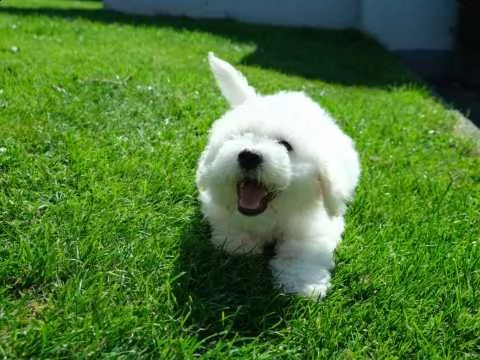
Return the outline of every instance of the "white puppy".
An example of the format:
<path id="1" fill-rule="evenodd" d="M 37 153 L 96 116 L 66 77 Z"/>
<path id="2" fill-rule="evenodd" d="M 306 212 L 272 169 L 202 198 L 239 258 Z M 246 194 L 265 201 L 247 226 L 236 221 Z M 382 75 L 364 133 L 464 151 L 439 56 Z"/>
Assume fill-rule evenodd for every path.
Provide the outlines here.
<path id="1" fill-rule="evenodd" d="M 232 254 L 257 253 L 262 251 L 264 246 L 276 242 L 275 254 L 270 263 L 275 280 L 285 291 L 323 297 L 330 285 L 330 270 L 333 266 L 334 251 L 341 238 L 344 227 L 343 217 L 347 203 L 352 197 L 360 172 L 358 156 L 351 139 L 341 131 L 330 115 L 302 92 L 282 92 L 267 96 L 261 96 L 250 86 L 244 76 L 229 64 L 209 53 L 210 67 L 224 96 L 232 108 L 213 124 L 207 145 L 199 161 L 196 178 L 203 213 L 210 223 L 212 230 L 212 242 Z"/>

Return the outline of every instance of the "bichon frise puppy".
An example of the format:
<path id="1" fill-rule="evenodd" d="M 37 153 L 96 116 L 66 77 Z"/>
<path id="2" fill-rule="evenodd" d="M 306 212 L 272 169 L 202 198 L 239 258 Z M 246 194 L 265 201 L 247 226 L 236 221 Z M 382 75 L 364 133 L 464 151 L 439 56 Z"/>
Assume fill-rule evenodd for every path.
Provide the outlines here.
<path id="1" fill-rule="evenodd" d="M 208 143 L 199 160 L 196 178 L 203 213 L 210 223 L 212 230 L 212 242 L 231 254 L 260 253 L 266 245 L 276 242 L 275 254 L 270 263 L 276 283 L 286 291 L 321 297 L 325 296 L 330 283 L 330 270 L 333 266 L 334 251 L 341 238 L 344 227 L 344 215 L 347 202 L 351 199 L 360 174 L 359 160 L 352 141 L 336 124 L 329 114 L 302 92 L 281 92 L 273 95 L 263 96 L 256 93 L 242 74 L 229 64 L 209 53 L 210 67 L 224 96 L 232 108 L 214 123 L 209 135 Z"/>

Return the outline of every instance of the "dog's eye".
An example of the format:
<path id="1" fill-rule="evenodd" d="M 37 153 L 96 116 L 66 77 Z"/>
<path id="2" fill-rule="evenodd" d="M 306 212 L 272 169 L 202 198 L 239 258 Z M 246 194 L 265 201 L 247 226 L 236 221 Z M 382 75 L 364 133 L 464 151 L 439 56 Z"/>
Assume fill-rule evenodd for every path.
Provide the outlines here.
<path id="1" fill-rule="evenodd" d="M 283 145 L 289 152 L 293 151 L 293 148 L 290 143 L 285 140 L 278 140 L 279 144 Z"/>

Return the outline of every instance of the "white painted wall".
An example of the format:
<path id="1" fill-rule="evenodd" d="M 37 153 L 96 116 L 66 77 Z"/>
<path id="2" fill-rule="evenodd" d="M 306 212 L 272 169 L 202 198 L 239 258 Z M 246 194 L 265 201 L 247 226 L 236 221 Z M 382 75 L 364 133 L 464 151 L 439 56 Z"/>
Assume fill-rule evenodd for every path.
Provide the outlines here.
<path id="1" fill-rule="evenodd" d="M 391 50 L 449 50 L 453 45 L 454 35 L 453 30 L 456 18 L 456 0 L 362 0 L 359 28 L 372 35 Z"/>
<path id="2" fill-rule="evenodd" d="M 339 28 L 351 27 L 358 15 L 358 0 L 104 0 L 105 8 L 136 14 L 149 15 L 171 15 L 204 18 L 227 18 L 250 22 L 282 25 Z"/>
<path id="3" fill-rule="evenodd" d="M 453 28 L 456 18 L 456 0 L 104 0 L 105 8 L 129 13 L 147 15 L 163 15 L 186 16 L 198 18 L 227 18 L 241 21 L 281 25 L 318 27 L 339 29 L 344 28 L 357 28 L 372 35 L 390 50 L 450 50 L 453 43 Z"/>

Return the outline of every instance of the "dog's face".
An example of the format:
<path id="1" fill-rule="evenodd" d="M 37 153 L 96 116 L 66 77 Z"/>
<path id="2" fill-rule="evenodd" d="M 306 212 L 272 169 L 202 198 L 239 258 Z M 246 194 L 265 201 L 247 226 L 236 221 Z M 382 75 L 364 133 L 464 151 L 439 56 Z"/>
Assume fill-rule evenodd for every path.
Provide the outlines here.
<path id="1" fill-rule="evenodd" d="M 217 202 L 229 208 L 234 209 L 246 216 L 257 216 L 269 209 L 280 211 L 282 206 L 290 206 L 292 210 L 300 204 L 309 204 L 313 198 L 318 199 L 318 184 L 315 167 L 311 154 L 313 146 L 309 146 L 308 142 L 316 142 L 305 127 L 305 122 L 301 120 L 301 110 L 296 108 L 289 99 L 290 93 L 268 97 L 255 97 L 234 108 L 217 121 L 212 129 L 208 146 L 204 154 L 204 178 L 211 187 L 210 191 Z"/>
<path id="2" fill-rule="evenodd" d="M 232 204 L 232 195 L 238 211 L 242 214 L 248 216 L 256 216 L 267 210 L 273 200 L 280 196 L 289 188 L 292 178 L 292 160 L 289 153 L 293 151 L 291 144 L 280 134 L 261 133 L 255 126 L 238 130 L 232 129 L 219 145 L 211 165 L 211 174 L 217 188 L 225 187 L 222 198 Z M 230 196 L 225 196 L 226 192 L 231 192 Z"/>
<path id="3" fill-rule="evenodd" d="M 301 93 L 287 92 L 269 96 L 259 96 L 248 84 L 245 78 L 229 64 L 210 55 L 210 64 L 222 91 L 232 107 L 224 116 L 215 122 L 211 130 L 208 144 L 202 155 L 197 172 L 197 184 L 200 190 L 207 190 L 213 201 L 227 209 L 249 217 L 258 216 L 266 212 L 295 212 L 323 200 L 327 206 L 331 205 L 332 212 L 341 211 L 342 204 L 349 195 L 333 195 L 330 176 L 334 176 L 327 168 L 336 152 L 329 148 L 341 146 L 352 148 L 350 139 L 343 134 L 333 122 L 321 120 L 328 116 L 317 104 Z"/>

